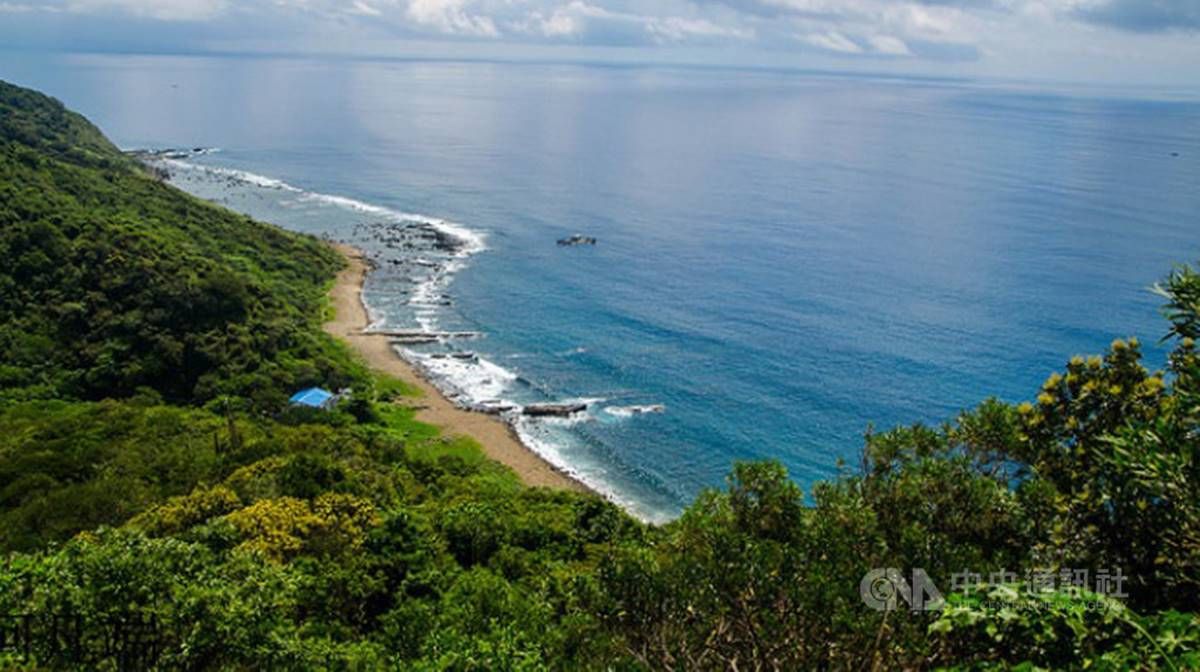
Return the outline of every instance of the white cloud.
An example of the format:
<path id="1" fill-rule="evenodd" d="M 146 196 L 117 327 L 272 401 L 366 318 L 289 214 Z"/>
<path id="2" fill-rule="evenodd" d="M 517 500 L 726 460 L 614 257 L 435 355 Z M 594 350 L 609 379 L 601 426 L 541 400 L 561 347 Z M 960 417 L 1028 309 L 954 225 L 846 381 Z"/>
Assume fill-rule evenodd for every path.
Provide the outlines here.
<path id="1" fill-rule="evenodd" d="M 661 44 L 729 40 L 750 40 L 755 36 L 754 30 L 737 25 L 725 25 L 706 18 L 670 14 L 660 15 L 615 11 L 580 0 L 573 0 L 548 14 L 538 11 L 531 12 L 525 19 L 512 22 L 511 26 L 516 32 L 552 38 L 576 38 L 587 37 L 601 41 L 619 36 L 622 43 L 644 42 Z"/>
<path id="2" fill-rule="evenodd" d="M 887 35 L 874 35 L 866 38 L 875 53 L 893 56 L 907 56 L 911 55 L 911 51 L 905 42 L 898 38 Z"/>
<path id="3" fill-rule="evenodd" d="M 896 26 L 907 35 L 933 41 L 960 41 L 967 37 L 966 19 L 967 15 L 961 10 L 951 7 L 936 7 L 913 4 L 905 4 L 887 9 L 880 18 L 884 23 Z"/>
<path id="4" fill-rule="evenodd" d="M 678 17 L 667 17 L 662 19 L 652 18 L 646 20 L 647 30 L 659 40 L 679 42 L 693 37 L 706 38 L 730 38 L 742 40 L 754 38 L 754 31 L 752 30 L 721 26 L 704 19 L 689 19 Z"/>
<path id="5" fill-rule="evenodd" d="M 804 42 L 822 49 L 834 52 L 846 54 L 858 54 L 863 53 L 862 47 L 842 34 L 834 31 L 830 31 L 822 34 L 812 34 L 806 35 L 801 38 Z"/>
<path id="6" fill-rule="evenodd" d="M 500 33 L 493 19 L 487 15 L 470 13 L 467 9 L 468 0 L 410 0 L 407 11 L 407 16 L 418 24 L 430 27 L 444 34 L 484 37 L 498 37 Z"/>
<path id="7" fill-rule="evenodd" d="M 351 8 L 348 13 L 364 16 L 370 16 L 377 17 L 382 15 L 381 11 L 373 6 L 361 0 L 355 0 L 353 3 Z"/>
<path id="8" fill-rule="evenodd" d="M 20 3 L 0 2 L 0 13 L 11 13 L 15 14 L 20 13 L 28 13 L 42 11 L 57 12 L 61 9 L 51 6 L 40 6 Z"/>
<path id="9" fill-rule="evenodd" d="M 1011 76 L 1063 76 L 1063 70 L 1091 74 L 1143 72 L 1153 77 L 1165 69 L 1192 83 L 1200 66 L 1200 10 L 1194 9 L 1200 0 L 0 0 L 0 44 L 83 43 L 109 48 L 154 41 L 140 38 L 146 19 L 176 23 L 156 44 L 169 40 L 173 48 L 202 51 L 234 44 L 269 49 L 389 53 L 422 38 L 481 41 L 480 48 L 526 50 L 555 45 L 672 49 L 692 60 L 710 61 L 820 63 L 822 58 L 864 57 L 864 67 L 972 72 Z M 1102 73 L 1095 67 L 1100 58 L 1106 65 Z"/>
<path id="10" fill-rule="evenodd" d="M 514 22 L 514 26 L 518 32 L 527 32 L 537 34 L 549 38 L 561 38 L 579 34 L 582 28 L 580 20 L 560 8 L 548 17 L 539 12 L 532 12 L 525 21 Z"/>
<path id="11" fill-rule="evenodd" d="M 68 10 L 74 12 L 94 12 L 107 9 L 117 9 L 133 15 L 167 21 L 198 21 L 210 19 L 223 13 L 228 7 L 226 0 L 70 0 L 67 5 Z"/>

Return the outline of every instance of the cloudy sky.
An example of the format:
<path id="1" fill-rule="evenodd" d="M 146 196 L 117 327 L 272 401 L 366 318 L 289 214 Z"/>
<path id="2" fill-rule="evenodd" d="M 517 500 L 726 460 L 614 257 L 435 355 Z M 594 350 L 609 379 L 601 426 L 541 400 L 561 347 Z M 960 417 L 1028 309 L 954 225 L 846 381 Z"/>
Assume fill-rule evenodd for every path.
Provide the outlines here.
<path id="1" fill-rule="evenodd" d="M 46 0 L 0 0 L 0 45 L 10 48 L 156 52 L 333 54 L 359 56 L 445 57 L 683 62 L 1004 77 L 1021 79 L 1200 85 L 1200 0 Z"/>

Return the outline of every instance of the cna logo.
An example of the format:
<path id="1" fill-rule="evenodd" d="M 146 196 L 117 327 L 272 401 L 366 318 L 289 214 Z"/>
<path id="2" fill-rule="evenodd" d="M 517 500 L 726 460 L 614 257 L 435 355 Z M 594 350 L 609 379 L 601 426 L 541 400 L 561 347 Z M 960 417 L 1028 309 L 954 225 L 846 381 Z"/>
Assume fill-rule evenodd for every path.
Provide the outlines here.
<path id="1" fill-rule="evenodd" d="M 944 597 L 923 569 L 917 568 L 912 571 L 911 582 L 905 579 L 899 570 L 894 568 L 878 568 L 867 571 L 860 583 L 860 595 L 864 603 L 870 608 L 881 611 L 895 611 L 902 603 L 912 611 L 925 611 L 940 610 L 944 604 Z"/>

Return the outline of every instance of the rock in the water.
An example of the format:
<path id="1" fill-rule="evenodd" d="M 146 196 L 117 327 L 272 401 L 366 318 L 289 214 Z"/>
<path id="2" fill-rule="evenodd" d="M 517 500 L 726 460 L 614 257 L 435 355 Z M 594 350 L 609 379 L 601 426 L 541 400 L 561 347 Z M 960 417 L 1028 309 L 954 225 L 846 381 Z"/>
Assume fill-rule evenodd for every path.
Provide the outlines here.
<path id="1" fill-rule="evenodd" d="M 566 404 L 532 404 L 524 406 L 522 413 L 527 416 L 537 417 L 541 416 L 562 417 L 566 417 L 587 410 L 588 406 L 586 403 L 570 403 Z"/>
<path id="2" fill-rule="evenodd" d="M 628 409 L 631 414 L 636 415 L 651 413 L 663 413 L 665 410 L 665 406 L 661 404 L 650 404 L 652 405 L 637 406 L 633 406 Z"/>
<path id="3" fill-rule="evenodd" d="M 566 238 L 558 239 L 557 244 L 561 246 L 595 245 L 597 241 L 596 238 L 579 234 L 574 235 Z"/>

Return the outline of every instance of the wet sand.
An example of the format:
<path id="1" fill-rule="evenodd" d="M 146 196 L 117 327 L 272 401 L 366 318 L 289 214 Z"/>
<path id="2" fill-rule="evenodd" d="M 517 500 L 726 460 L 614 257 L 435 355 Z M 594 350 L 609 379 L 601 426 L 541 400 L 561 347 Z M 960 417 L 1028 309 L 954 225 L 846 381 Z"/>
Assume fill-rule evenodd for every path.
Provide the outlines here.
<path id="1" fill-rule="evenodd" d="M 348 267 L 339 274 L 330 295 L 336 312 L 335 318 L 324 325 L 326 332 L 346 342 L 376 371 L 402 380 L 420 389 L 424 396 L 411 402 L 418 410 L 417 419 L 439 427 L 448 435 L 460 435 L 472 438 L 479 443 L 488 457 L 510 467 L 526 485 L 587 492 L 588 488 L 561 471 L 522 444 L 509 425 L 498 417 L 459 408 L 447 399 L 411 365 L 394 351 L 386 335 L 361 333 L 369 323 L 369 317 L 362 302 L 361 294 L 368 267 L 359 250 L 343 245 L 333 246 L 347 258 Z"/>

